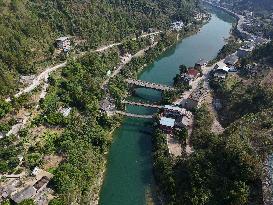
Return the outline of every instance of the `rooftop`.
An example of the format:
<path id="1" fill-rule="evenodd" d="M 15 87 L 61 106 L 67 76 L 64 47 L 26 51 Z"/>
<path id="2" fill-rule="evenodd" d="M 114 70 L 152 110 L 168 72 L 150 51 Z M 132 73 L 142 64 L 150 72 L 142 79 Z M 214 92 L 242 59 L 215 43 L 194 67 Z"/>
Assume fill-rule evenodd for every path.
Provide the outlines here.
<path id="1" fill-rule="evenodd" d="M 161 117 L 160 121 L 160 125 L 171 127 L 174 127 L 175 123 L 175 119 L 171 118 Z"/>
<path id="2" fill-rule="evenodd" d="M 203 65 L 207 64 L 208 61 L 204 59 L 200 59 L 196 64 L 197 65 L 203 66 Z"/>
<path id="3" fill-rule="evenodd" d="M 227 64 L 234 65 L 238 60 L 239 59 L 238 56 L 234 55 L 230 55 L 226 57 L 224 63 Z"/>
<path id="4" fill-rule="evenodd" d="M 64 41 L 69 39 L 69 37 L 59 37 L 61 38 L 57 38 L 56 41 Z"/>
<path id="5" fill-rule="evenodd" d="M 19 203 L 26 199 L 28 199 L 32 197 L 36 194 L 36 189 L 32 186 L 30 186 L 26 188 L 12 196 L 11 197 L 11 198 L 14 202 Z"/>
<path id="6" fill-rule="evenodd" d="M 229 70 L 229 69 L 226 65 L 225 63 L 219 62 L 215 65 L 214 69 L 218 70 L 222 70 L 226 72 L 230 71 Z"/>
<path id="7" fill-rule="evenodd" d="M 199 71 L 193 68 L 189 68 L 191 69 L 188 69 L 187 74 L 194 77 L 198 77 L 197 76 L 199 73 Z"/>

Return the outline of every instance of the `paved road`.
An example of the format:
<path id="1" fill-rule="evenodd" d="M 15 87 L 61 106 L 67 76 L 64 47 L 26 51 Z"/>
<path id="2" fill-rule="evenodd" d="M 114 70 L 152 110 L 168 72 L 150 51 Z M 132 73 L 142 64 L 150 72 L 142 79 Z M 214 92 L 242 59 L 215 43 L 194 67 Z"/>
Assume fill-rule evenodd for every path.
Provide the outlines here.
<path id="1" fill-rule="evenodd" d="M 106 87 L 105 86 L 109 83 L 110 79 L 114 77 L 119 74 L 126 64 L 128 64 L 132 59 L 140 56 L 144 54 L 145 52 L 146 51 L 151 48 L 157 45 L 157 42 L 154 43 L 154 44 L 143 49 L 142 49 L 135 54 L 133 56 L 129 54 L 128 56 L 122 57 L 120 65 L 116 68 L 110 76 L 102 83 L 101 87 L 102 89 Z"/>
<path id="2" fill-rule="evenodd" d="M 25 88 L 21 90 L 21 91 L 14 95 L 15 98 L 19 97 L 23 94 L 28 93 L 32 91 L 40 85 L 43 80 L 47 81 L 48 78 L 50 73 L 58 69 L 66 66 L 67 64 L 66 60 L 65 62 L 62 63 L 51 67 L 46 68 L 45 70 L 36 77 L 35 78 L 31 84 Z M 10 100 L 10 98 L 7 98 L 6 101 L 9 102 Z"/>

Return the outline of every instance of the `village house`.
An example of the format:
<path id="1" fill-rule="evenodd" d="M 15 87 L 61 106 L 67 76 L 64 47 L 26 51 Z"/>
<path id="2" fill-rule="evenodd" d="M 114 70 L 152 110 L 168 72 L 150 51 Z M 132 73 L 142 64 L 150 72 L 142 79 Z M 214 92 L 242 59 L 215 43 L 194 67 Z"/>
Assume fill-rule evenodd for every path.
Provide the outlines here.
<path id="1" fill-rule="evenodd" d="M 205 59 L 201 59 L 195 64 L 195 68 L 200 70 L 207 66 L 208 61 L 204 60 Z"/>
<path id="2" fill-rule="evenodd" d="M 18 179 L 18 183 L 15 185 L 10 185 L 10 191 L 8 192 L 8 196 L 11 200 L 13 203 L 17 204 L 27 199 L 33 199 L 36 203 L 37 204 L 46 204 L 41 202 L 47 201 L 47 195 L 49 188 L 46 187 L 53 176 L 52 174 L 41 169 L 37 167 L 32 171 L 31 176 L 23 179 Z M 44 197 L 41 198 L 42 194 Z"/>
<path id="3" fill-rule="evenodd" d="M 45 186 L 46 187 L 50 180 L 47 176 L 43 176 L 41 179 L 36 182 L 33 186 L 29 186 L 20 191 L 15 194 L 11 196 L 11 200 L 16 203 L 20 203 L 25 200 L 28 199 L 33 198 L 35 195 L 44 190 Z"/>
<path id="4" fill-rule="evenodd" d="M 181 108 L 176 106 L 169 105 L 165 105 L 163 109 L 164 111 L 163 110 L 163 115 L 167 117 L 176 118 L 186 114 L 186 112 L 187 112 L 185 108 Z"/>
<path id="5" fill-rule="evenodd" d="M 110 111 L 114 111 L 116 107 L 115 106 L 115 100 L 108 96 L 109 97 L 107 97 L 100 102 L 100 110 L 102 113 L 106 113 L 106 114 Z"/>
<path id="6" fill-rule="evenodd" d="M 200 76 L 200 72 L 197 69 L 193 68 L 189 68 L 186 73 L 181 74 L 180 78 L 179 82 L 180 80 L 180 83 L 182 83 L 186 84 L 191 85 L 195 79 L 196 79 Z"/>
<path id="7" fill-rule="evenodd" d="M 213 71 L 213 76 L 219 78 L 225 79 L 228 74 L 228 73 L 230 69 L 230 67 L 229 69 L 225 63 L 223 63 L 220 62 L 216 64 Z"/>
<path id="8" fill-rule="evenodd" d="M 177 22 L 173 22 L 171 25 L 171 30 L 174 30 L 179 31 L 184 27 L 184 23 L 181 21 L 175 21 Z"/>
<path id="9" fill-rule="evenodd" d="M 225 58 L 224 62 L 228 67 L 233 66 L 238 62 L 239 58 L 238 56 L 234 55 L 230 55 Z"/>
<path id="10" fill-rule="evenodd" d="M 59 110 L 59 111 L 64 117 L 68 117 L 72 109 L 73 108 L 67 107 L 69 108 L 62 108 L 62 106 Z"/>
<path id="11" fill-rule="evenodd" d="M 162 131 L 167 134 L 173 134 L 173 132 L 175 125 L 175 119 L 171 118 L 163 117 L 160 118 L 159 126 Z"/>
<path id="12" fill-rule="evenodd" d="M 255 46 L 254 42 L 248 41 L 244 42 L 244 45 L 240 48 L 239 49 L 237 52 L 237 56 L 240 58 L 246 57 L 248 55 L 254 50 Z"/>
<path id="13" fill-rule="evenodd" d="M 265 39 L 261 37 L 256 37 L 254 40 L 255 45 L 258 46 L 268 43 L 268 40 Z"/>
<path id="14" fill-rule="evenodd" d="M 0 139 L 4 138 L 6 135 L 6 133 L 4 132 L 0 132 Z"/>
<path id="15" fill-rule="evenodd" d="M 70 38 L 68 37 L 61 37 L 57 39 L 56 40 L 56 44 L 58 49 L 61 49 L 65 51 L 63 52 L 68 52 L 70 49 L 70 43 L 71 45 Z"/>

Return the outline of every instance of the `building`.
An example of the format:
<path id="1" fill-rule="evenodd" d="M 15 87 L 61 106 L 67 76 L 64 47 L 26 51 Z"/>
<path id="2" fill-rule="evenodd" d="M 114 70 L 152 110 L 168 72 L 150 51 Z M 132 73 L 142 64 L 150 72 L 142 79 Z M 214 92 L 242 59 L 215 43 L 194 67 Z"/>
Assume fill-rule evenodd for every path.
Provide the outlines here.
<path id="1" fill-rule="evenodd" d="M 6 133 L 4 132 L 0 132 L 0 139 L 4 138 L 6 135 Z"/>
<path id="2" fill-rule="evenodd" d="M 255 43 L 251 41 L 247 41 L 243 43 L 245 44 L 240 48 L 239 49 L 237 52 L 237 56 L 240 58 L 246 57 L 248 55 L 253 51 L 255 47 Z"/>
<path id="3" fill-rule="evenodd" d="M 199 71 L 193 68 L 189 68 L 187 72 L 187 75 L 193 80 L 200 76 L 200 75 Z"/>
<path id="4" fill-rule="evenodd" d="M 67 107 L 69 108 L 60 108 L 59 111 L 64 117 L 68 117 L 72 109 L 73 108 Z"/>
<path id="5" fill-rule="evenodd" d="M 185 115 L 187 111 L 186 110 L 185 108 L 181 108 L 176 106 L 169 105 L 165 105 L 164 108 L 164 116 L 170 117 L 172 118 L 176 118 L 182 115 Z"/>
<path id="6" fill-rule="evenodd" d="M 21 203 L 23 201 L 27 199 L 30 199 L 34 197 L 45 188 L 50 180 L 47 176 L 43 176 L 41 179 L 36 182 L 33 186 L 29 186 L 20 191 L 15 194 L 11 196 L 11 200 L 16 203 Z"/>
<path id="7" fill-rule="evenodd" d="M 68 37 L 61 37 L 57 39 L 56 38 L 56 42 L 57 48 L 62 49 L 66 52 L 70 50 L 70 43 L 71 45 L 70 38 Z"/>
<path id="8" fill-rule="evenodd" d="M 167 134 L 172 134 L 175 126 L 175 119 L 172 118 L 162 117 L 160 119 L 159 125 L 161 130 Z"/>
<path id="9" fill-rule="evenodd" d="M 238 62 L 239 58 L 238 56 L 234 55 L 230 55 L 226 57 L 224 61 L 224 63 L 228 66 L 233 66 Z"/>
<path id="10" fill-rule="evenodd" d="M 195 68 L 197 69 L 201 69 L 207 66 L 208 61 L 204 60 L 205 59 L 201 59 L 195 64 Z"/>
<path id="11" fill-rule="evenodd" d="M 171 25 L 171 29 L 174 30 L 179 31 L 184 27 L 184 23 L 181 21 L 176 21 L 177 22 L 173 22 Z"/>
<path id="12" fill-rule="evenodd" d="M 265 39 L 261 37 L 256 37 L 254 40 L 255 45 L 260 46 L 258 45 L 262 45 L 268 43 L 268 40 Z"/>
<path id="13" fill-rule="evenodd" d="M 18 204 L 27 199 L 30 199 L 36 195 L 36 191 L 37 191 L 33 186 L 29 186 L 27 187 L 21 191 L 15 194 L 10 197 L 12 201 Z"/>
<path id="14" fill-rule="evenodd" d="M 217 78 L 225 79 L 227 75 L 227 72 L 226 72 L 222 70 L 216 70 L 213 75 L 216 79 Z"/>

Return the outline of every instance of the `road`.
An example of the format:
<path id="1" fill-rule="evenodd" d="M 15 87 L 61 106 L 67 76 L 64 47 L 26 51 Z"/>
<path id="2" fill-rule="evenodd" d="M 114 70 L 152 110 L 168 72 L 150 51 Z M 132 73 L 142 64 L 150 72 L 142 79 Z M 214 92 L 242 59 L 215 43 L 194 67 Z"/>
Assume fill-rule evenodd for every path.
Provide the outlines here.
<path id="1" fill-rule="evenodd" d="M 34 79 L 30 85 L 20 91 L 16 94 L 13 96 L 17 98 L 26 93 L 28 93 L 32 91 L 40 85 L 43 80 L 47 81 L 48 78 L 50 73 L 58 69 L 66 66 L 67 65 L 67 61 L 66 61 L 62 63 L 51 67 L 46 68 L 45 70 L 36 77 Z M 6 101 L 9 102 L 10 100 L 10 98 L 7 98 Z"/>
<path id="2" fill-rule="evenodd" d="M 60 68 L 64 67 L 67 65 L 67 61 L 64 62 L 57 65 L 51 66 L 47 68 L 41 73 L 36 77 L 34 79 L 31 84 L 24 88 L 13 96 L 17 98 L 26 93 L 29 93 L 39 86 L 43 80 L 47 81 L 49 75 L 53 72 Z M 104 46 L 95 50 L 95 52 L 102 52 L 116 46 L 123 44 L 123 42 L 117 42 L 119 43 L 115 43 L 105 46 Z M 124 61 L 119 67 L 111 76 L 113 77 L 119 73 L 123 66 L 130 62 L 131 60 L 130 56 L 129 58 L 125 59 L 124 60 Z M 154 32 L 146 34 L 141 35 L 140 38 L 149 37 L 147 36 L 156 35 L 157 35 L 163 32 L 162 31 L 157 31 L 159 32 Z M 12 100 L 9 98 L 5 98 L 6 102 L 10 102 Z M 135 55 L 140 55 L 139 52 Z M 136 38 L 131 39 L 134 40 L 136 40 Z M 140 52 L 144 52 L 142 49 Z"/>
<path id="3" fill-rule="evenodd" d="M 119 74 L 126 64 L 128 64 L 132 59 L 140 56 L 144 54 L 148 49 L 152 48 L 157 45 L 157 42 L 154 43 L 154 44 L 143 49 L 142 49 L 132 56 L 131 54 L 130 56 L 130 54 L 121 58 L 121 62 L 120 64 L 106 80 L 102 83 L 101 88 L 104 89 L 105 87 L 109 82 L 109 80 Z"/>

